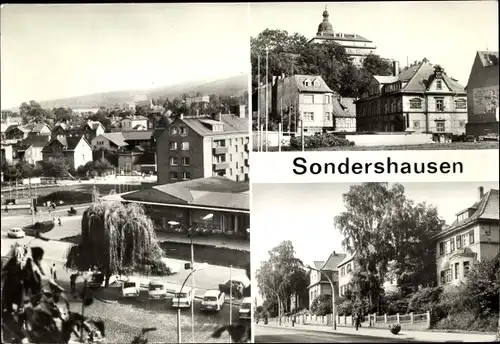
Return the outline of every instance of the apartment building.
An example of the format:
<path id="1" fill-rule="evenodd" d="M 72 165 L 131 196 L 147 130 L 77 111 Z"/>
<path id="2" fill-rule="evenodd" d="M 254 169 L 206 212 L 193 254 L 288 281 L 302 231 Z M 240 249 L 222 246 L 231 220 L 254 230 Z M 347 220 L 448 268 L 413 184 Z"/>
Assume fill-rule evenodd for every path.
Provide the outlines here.
<path id="1" fill-rule="evenodd" d="M 339 281 L 339 277 L 338 264 L 345 259 L 346 255 L 342 253 L 337 253 L 334 251 L 326 261 L 314 261 L 314 268 L 321 271 L 311 270 L 310 275 L 310 282 L 308 287 L 309 297 L 309 309 L 316 298 L 321 295 L 332 295 L 332 288 L 328 278 L 330 278 L 334 285 L 334 292 L 337 297 L 339 293 L 338 285 Z"/>
<path id="2" fill-rule="evenodd" d="M 215 176 L 223 176 L 236 181 L 244 181 L 249 179 L 249 126 L 247 117 L 220 113 L 212 116 L 180 116 L 173 120 L 156 138 L 158 182 L 162 184 L 192 179 L 205 178 Z"/>
<path id="3" fill-rule="evenodd" d="M 431 64 L 426 58 L 420 62 L 412 65 L 400 71 L 397 61 L 393 61 L 393 76 L 373 76 L 368 91 L 364 92 L 356 103 L 356 114 L 358 131 L 432 133 L 436 141 L 450 141 L 453 135 L 465 134 L 467 119 L 467 94 L 462 86 L 454 79 L 448 76 L 441 66 Z"/>
<path id="4" fill-rule="evenodd" d="M 499 191 L 493 189 L 484 194 L 484 190 L 481 186 L 478 190 L 478 201 L 456 214 L 456 220 L 448 227 L 444 228 L 442 232 L 437 234 L 434 238 L 436 242 L 436 265 L 438 280 L 438 285 L 448 286 L 453 285 L 458 285 L 465 281 L 470 270 L 476 263 L 484 259 L 493 259 L 499 252 L 500 245 L 499 224 Z"/>

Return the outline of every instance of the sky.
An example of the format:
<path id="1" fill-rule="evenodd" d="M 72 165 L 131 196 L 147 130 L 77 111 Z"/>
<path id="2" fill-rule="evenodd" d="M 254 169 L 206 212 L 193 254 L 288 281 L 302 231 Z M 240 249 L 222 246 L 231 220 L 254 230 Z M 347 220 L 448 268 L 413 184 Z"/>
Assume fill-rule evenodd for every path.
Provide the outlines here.
<path id="1" fill-rule="evenodd" d="M 253 272 L 259 267 L 261 262 L 268 259 L 268 251 L 284 240 L 292 241 L 297 257 L 303 260 L 305 264 L 311 264 L 315 261 L 325 261 L 332 251 L 344 252 L 341 243 L 342 239 L 339 232 L 334 228 L 333 218 L 345 210 L 341 194 L 348 192 L 351 185 L 356 184 L 342 183 L 311 183 L 309 184 L 252 184 L 252 203 L 251 266 Z M 483 185 L 485 193 L 492 189 L 499 189 L 499 183 L 483 182 L 456 182 L 452 183 L 401 183 L 405 188 L 406 196 L 418 203 L 423 202 L 436 206 L 440 217 L 450 224 L 455 220 L 456 213 L 471 205 L 479 199 L 478 187 Z M 253 289 L 258 290 L 255 283 Z"/>
<path id="2" fill-rule="evenodd" d="M 297 32 L 311 39 L 316 35 L 318 26 L 323 20 L 322 15 L 326 3 L 330 21 L 335 32 L 355 33 L 373 41 L 380 56 L 397 60 L 403 68 L 409 59 L 410 64 L 425 57 L 433 64 L 440 64 L 448 75 L 458 80 L 462 85 L 466 86 L 475 55 L 478 50 L 498 51 L 498 1 L 447 1 L 433 2 L 427 1 L 403 2 L 387 2 L 371 1 L 373 2 L 299 3 L 260 3 L 252 4 L 250 10 L 250 31 L 253 38 L 267 28 L 286 30 L 289 34 Z"/>
<path id="3" fill-rule="evenodd" d="M 33 99 L 39 101 L 111 91 L 148 88 L 201 80 L 203 82 L 249 73 L 249 17 L 248 4 L 141 4 L 87 5 L 83 4 L 49 5 L 2 5 L 0 22 L 1 38 L 1 92 L 2 108 L 17 107 L 24 101 Z"/>

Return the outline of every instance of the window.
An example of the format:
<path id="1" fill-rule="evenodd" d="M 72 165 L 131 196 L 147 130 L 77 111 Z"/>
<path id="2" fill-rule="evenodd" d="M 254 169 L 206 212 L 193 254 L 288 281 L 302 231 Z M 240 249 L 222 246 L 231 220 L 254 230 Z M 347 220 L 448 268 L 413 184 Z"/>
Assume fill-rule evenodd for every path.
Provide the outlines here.
<path id="1" fill-rule="evenodd" d="M 471 230 L 469 233 L 469 244 L 474 244 L 475 240 L 474 235 L 474 230 Z"/>
<path id="2" fill-rule="evenodd" d="M 445 251 L 445 247 L 444 242 L 440 242 L 439 245 L 439 253 L 440 255 L 444 255 Z"/>
<path id="3" fill-rule="evenodd" d="M 436 131 L 439 132 L 444 132 L 445 130 L 445 122 L 443 121 L 438 121 L 440 122 L 436 122 Z"/>
<path id="4" fill-rule="evenodd" d="M 306 104 L 313 104 L 314 100 L 313 95 L 303 95 L 303 103 Z"/>
<path id="5" fill-rule="evenodd" d="M 178 128 L 175 126 L 171 126 L 169 130 L 170 134 L 173 135 L 177 135 L 178 133 Z"/>
<path id="6" fill-rule="evenodd" d="M 330 102 L 331 104 L 331 96 L 329 95 L 325 95 L 325 103 L 329 104 Z"/>
<path id="7" fill-rule="evenodd" d="M 226 162 L 226 156 L 224 155 L 219 155 L 215 156 L 215 159 L 216 163 L 222 163 Z"/>
<path id="8" fill-rule="evenodd" d="M 448 283 L 452 281 L 452 273 L 451 269 L 449 269 L 445 271 L 445 283 Z"/>
<path id="9" fill-rule="evenodd" d="M 384 113 L 386 113 L 386 115 L 389 111 L 389 104 L 390 103 L 386 102 L 384 104 Z"/>
<path id="10" fill-rule="evenodd" d="M 330 112 L 326 112 L 325 115 L 325 117 L 327 121 L 331 120 L 331 113 Z"/>
<path id="11" fill-rule="evenodd" d="M 466 100 L 462 99 L 457 99 L 459 100 L 455 100 L 455 108 L 458 109 L 466 109 Z"/>
<path id="12" fill-rule="evenodd" d="M 340 272 L 341 274 L 341 276 L 345 276 L 345 267 L 342 267 Z"/>
<path id="13" fill-rule="evenodd" d="M 346 267 L 347 269 L 347 273 L 350 273 L 352 270 L 352 266 L 350 262 L 349 265 L 348 263 Z"/>
<path id="14" fill-rule="evenodd" d="M 178 172 L 170 172 L 170 179 L 175 180 L 179 179 L 178 178 Z"/>
<path id="15" fill-rule="evenodd" d="M 178 164 L 178 157 L 170 157 L 170 165 L 173 166 L 177 166 Z"/>
<path id="16" fill-rule="evenodd" d="M 187 127 L 183 126 L 181 127 L 180 128 L 180 135 L 182 136 L 186 136 L 188 132 L 188 131 Z"/>
<path id="17" fill-rule="evenodd" d="M 463 262 L 464 273 L 464 277 L 467 277 L 468 274 L 470 269 L 470 264 L 467 260 L 466 262 Z"/>
<path id="18" fill-rule="evenodd" d="M 304 112 L 303 119 L 306 121 L 314 121 L 314 113 L 312 112 Z"/>
<path id="19" fill-rule="evenodd" d="M 462 239 L 461 235 L 457 235 L 459 236 L 456 236 L 456 243 L 457 249 L 461 249 L 462 247 Z"/>
<path id="20" fill-rule="evenodd" d="M 169 149 L 172 150 L 177 150 L 178 148 L 178 143 L 174 141 L 170 141 L 172 142 L 169 142 Z"/>
<path id="21" fill-rule="evenodd" d="M 218 140 L 214 141 L 215 148 L 216 147 L 225 147 L 225 140 Z"/>
<path id="22" fill-rule="evenodd" d="M 238 151 L 238 147 L 236 144 L 235 149 L 236 154 Z"/>
<path id="23" fill-rule="evenodd" d="M 185 166 L 189 166 L 190 164 L 190 157 L 182 157 L 182 165 Z"/>
<path id="24" fill-rule="evenodd" d="M 182 142 L 181 147 L 182 150 L 185 151 L 189 150 L 189 142 Z"/>
<path id="25" fill-rule="evenodd" d="M 398 100 L 396 104 L 396 110 L 399 111 L 397 112 L 402 111 L 402 104 L 400 100 Z"/>
<path id="26" fill-rule="evenodd" d="M 441 271 L 440 274 L 440 280 L 441 284 L 445 284 L 446 283 L 445 280 L 445 271 Z"/>
<path id="27" fill-rule="evenodd" d="M 436 83 L 436 89 L 438 90 L 442 90 L 442 82 L 441 80 L 437 80 Z"/>
<path id="28" fill-rule="evenodd" d="M 444 99 L 442 98 L 435 98 L 436 104 L 436 111 L 444 111 Z"/>
<path id="29" fill-rule="evenodd" d="M 463 234 L 462 237 L 462 242 L 464 247 L 468 245 L 469 245 L 468 239 L 468 235 L 467 234 Z"/>
<path id="30" fill-rule="evenodd" d="M 453 239 L 450 239 L 450 251 L 453 252 L 455 251 L 455 238 L 451 238 Z"/>
<path id="31" fill-rule="evenodd" d="M 182 179 L 185 180 L 191 179 L 191 175 L 190 172 L 182 172 Z"/>
<path id="32" fill-rule="evenodd" d="M 413 109 L 420 109 L 422 106 L 422 100 L 418 98 L 414 98 L 410 100 L 410 108 Z"/>
<path id="33" fill-rule="evenodd" d="M 454 278 L 457 279 L 459 278 L 459 263 L 455 263 L 454 266 L 455 264 L 454 271 L 455 275 Z"/>

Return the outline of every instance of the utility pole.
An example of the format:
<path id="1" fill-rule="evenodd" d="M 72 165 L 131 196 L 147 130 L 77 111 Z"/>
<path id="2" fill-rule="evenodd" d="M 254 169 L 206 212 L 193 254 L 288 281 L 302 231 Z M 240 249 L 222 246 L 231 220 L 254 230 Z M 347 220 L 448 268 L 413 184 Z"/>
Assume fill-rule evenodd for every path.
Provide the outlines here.
<path id="1" fill-rule="evenodd" d="M 230 307 L 229 312 L 230 316 L 229 321 L 229 325 L 232 325 L 232 301 L 233 295 L 232 288 L 233 284 L 232 281 L 232 265 L 230 265 Z M 229 342 L 232 342 L 231 337 L 229 334 Z"/>
<path id="2" fill-rule="evenodd" d="M 265 150 L 267 153 L 268 149 L 268 133 L 269 129 L 268 124 L 268 118 L 269 114 L 268 107 L 269 101 L 268 78 L 268 54 L 269 50 L 267 46 L 266 49 L 266 102 L 265 115 L 266 115 L 265 122 Z"/>
<path id="3" fill-rule="evenodd" d="M 29 182 L 28 187 L 29 191 L 30 203 L 32 219 L 32 225 L 36 224 L 35 223 L 35 207 L 34 200 L 32 196 L 31 178 L 29 178 Z"/>
<path id="4" fill-rule="evenodd" d="M 260 64 L 260 53 L 258 56 L 258 78 L 257 93 L 258 91 L 257 98 L 258 105 L 257 107 L 258 109 L 257 113 L 258 117 L 257 120 L 257 127 L 258 151 L 261 151 L 261 138 L 260 140 L 261 134 L 261 123 L 260 125 L 261 119 L 261 85 Z"/>
<path id="5" fill-rule="evenodd" d="M 305 147 L 304 138 L 304 122 L 302 116 L 300 116 L 301 133 L 301 142 L 302 150 L 303 152 Z"/>

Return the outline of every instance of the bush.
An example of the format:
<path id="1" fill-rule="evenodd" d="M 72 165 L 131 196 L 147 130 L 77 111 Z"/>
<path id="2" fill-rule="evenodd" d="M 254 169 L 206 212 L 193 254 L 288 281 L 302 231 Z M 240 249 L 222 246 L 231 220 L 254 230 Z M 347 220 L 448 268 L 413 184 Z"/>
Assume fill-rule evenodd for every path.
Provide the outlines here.
<path id="1" fill-rule="evenodd" d="M 340 299 L 337 305 L 337 314 L 342 315 L 351 315 L 353 308 L 353 303 L 352 301 L 348 299 L 343 298 L 341 299 Z"/>
<path id="2" fill-rule="evenodd" d="M 74 191 L 63 190 L 54 192 L 42 197 L 38 198 L 37 202 L 39 206 L 43 205 L 47 202 L 55 203 L 59 204 L 59 201 L 62 201 L 64 205 L 72 205 L 77 204 L 88 203 L 92 202 L 92 193 L 90 192 L 72 190 Z"/>
<path id="3" fill-rule="evenodd" d="M 332 296 L 327 294 L 322 294 L 320 295 L 314 299 L 311 305 L 311 312 L 316 315 L 321 316 L 327 315 L 332 313 Z"/>
<path id="4" fill-rule="evenodd" d="M 401 325 L 399 324 L 392 324 L 388 326 L 390 327 L 389 328 L 391 333 L 396 335 L 397 334 L 401 331 Z"/>
<path id="5" fill-rule="evenodd" d="M 442 287 L 426 287 L 416 292 L 410 299 L 408 307 L 408 312 L 420 313 L 424 313 L 429 310 L 433 309 L 433 307 L 439 303 L 439 299 L 443 291 Z"/>
<path id="6" fill-rule="evenodd" d="M 409 303 L 409 299 L 405 297 L 399 293 L 395 292 L 391 293 L 388 293 L 384 295 L 381 301 L 382 305 L 383 312 L 390 314 L 394 314 L 398 313 L 402 314 L 406 314 L 408 310 Z"/>
<path id="7" fill-rule="evenodd" d="M 345 146 L 354 146 L 354 142 L 352 142 L 344 138 L 339 137 L 334 134 L 326 133 L 318 134 L 310 136 L 304 136 L 304 145 L 306 149 L 309 148 L 334 147 Z M 290 139 L 290 148 L 295 149 L 301 149 L 302 145 L 302 140 L 300 136 L 297 136 Z"/>
<path id="8" fill-rule="evenodd" d="M 49 221 L 36 222 L 35 224 L 23 227 L 23 229 L 26 235 L 31 236 L 35 236 L 36 232 L 41 233 L 45 233 L 51 231 L 55 226 L 55 225 L 54 221 L 49 220 Z"/>

